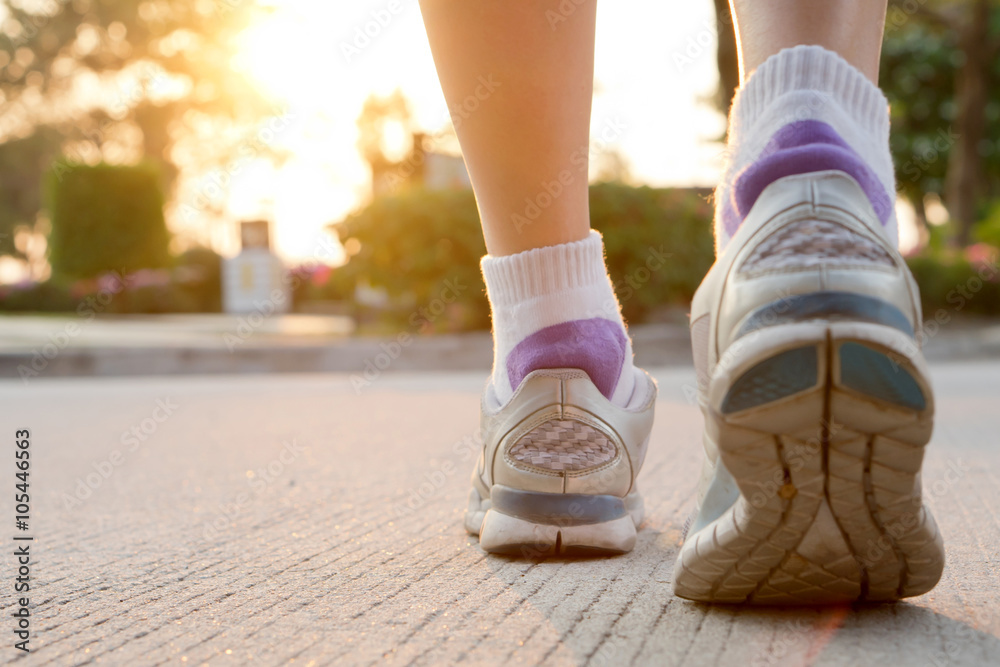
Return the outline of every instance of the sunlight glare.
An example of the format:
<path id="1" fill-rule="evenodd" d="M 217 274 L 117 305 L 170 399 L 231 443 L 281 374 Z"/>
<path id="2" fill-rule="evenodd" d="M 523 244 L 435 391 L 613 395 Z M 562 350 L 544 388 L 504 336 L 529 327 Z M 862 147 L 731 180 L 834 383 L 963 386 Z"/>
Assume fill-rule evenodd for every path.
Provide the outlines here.
<path id="1" fill-rule="evenodd" d="M 274 219 L 276 251 L 293 262 L 309 258 L 326 225 L 340 220 L 370 197 L 370 171 L 358 151 L 357 119 L 368 95 L 387 96 L 399 88 L 410 103 L 417 127 L 434 135 L 449 127 L 449 113 L 439 85 L 416 0 L 403 0 L 387 24 L 356 53 L 347 57 L 344 44 L 353 44 L 358 30 L 386 8 L 386 0 L 359 0 L 349 3 L 314 0 L 257 0 L 273 10 L 240 36 L 231 66 L 257 84 L 262 92 L 294 116 L 293 127 L 277 136 L 274 143 L 294 157 L 265 178 L 259 171 L 231 190 L 230 216 L 257 214 Z M 714 23 L 713 7 L 707 0 L 667 6 L 645 0 L 623 0 L 618 4 L 599 6 L 595 74 L 600 90 L 594 101 L 591 132 L 595 138 L 613 121 L 625 128 L 609 146 L 627 158 L 635 181 L 655 185 L 712 185 L 720 167 L 721 145 L 715 142 L 725 128 L 725 118 L 698 100 L 711 94 L 715 84 L 714 46 L 710 44 L 688 65 L 676 67 L 674 55 L 685 51 L 692 36 L 701 39 Z M 390 122 L 384 142 L 393 160 L 408 147 L 409 137 Z"/>

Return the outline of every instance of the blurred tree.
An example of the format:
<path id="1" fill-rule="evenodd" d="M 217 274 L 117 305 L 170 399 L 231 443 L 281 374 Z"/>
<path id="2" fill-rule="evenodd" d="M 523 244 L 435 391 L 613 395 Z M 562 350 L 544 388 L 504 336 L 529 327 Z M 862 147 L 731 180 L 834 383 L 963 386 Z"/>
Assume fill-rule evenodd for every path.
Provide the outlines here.
<path id="1" fill-rule="evenodd" d="M 618 148 L 607 148 L 597 154 L 594 160 L 594 175 L 593 182 L 626 184 L 634 182 L 629 161 Z"/>
<path id="2" fill-rule="evenodd" d="M 740 82 L 738 56 L 734 22 L 731 12 L 729 0 L 713 0 L 716 17 L 717 47 L 716 57 L 719 74 L 719 83 L 716 95 L 716 107 L 727 116 L 733 97 Z"/>
<path id="3" fill-rule="evenodd" d="M 900 191 L 912 202 L 920 219 L 924 220 L 924 195 L 931 192 L 941 194 L 955 225 L 955 243 L 965 246 L 971 238 L 973 226 L 984 210 L 989 197 L 1000 193 L 1000 99 L 1000 0 L 929 1 L 893 0 L 888 11 L 880 83 L 892 105 L 893 149 Z"/>
<path id="4" fill-rule="evenodd" d="M 485 249 L 475 198 L 470 190 L 428 191 L 413 187 L 393 196 L 380 197 L 332 227 L 349 254 L 348 263 L 334 272 L 345 285 L 365 284 L 385 290 L 392 303 L 384 318 L 401 330 L 489 329 L 489 309 L 479 263 Z M 712 216 L 708 190 L 636 188 L 619 183 L 601 183 L 590 186 L 591 225 L 605 234 L 607 263 L 627 321 L 640 323 L 665 305 L 687 304 L 714 258 L 714 244 L 710 225 L 705 222 Z M 431 309 L 431 305 L 447 303 L 447 313 Z"/>
<path id="5" fill-rule="evenodd" d="M 166 267 L 169 263 L 168 243 L 169 239 L 163 216 L 163 197 L 158 173 L 154 165 L 126 166 L 72 164 L 61 161 L 55 164 L 48 175 L 46 192 L 47 208 L 51 213 L 50 260 L 54 277 L 70 279 L 93 278 L 104 272 L 130 273 L 139 269 Z"/>
<path id="6" fill-rule="evenodd" d="M 423 162 L 412 159 L 407 165 L 405 158 L 416 155 L 415 151 L 423 149 L 424 133 L 417 131 L 410 104 L 401 91 L 397 89 L 387 97 L 371 95 L 366 99 L 357 121 L 359 136 L 357 144 L 359 152 L 369 165 L 372 175 L 372 195 L 376 196 L 393 191 L 396 181 L 422 182 Z"/>
<path id="7" fill-rule="evenodd" d="M 14 240 L 19 229 L 34 230 L 41 203 L 41 189 L 39 185 L 52 162 L 59 154 L 63 137 L 52 128 L 44 127 L 27 137 L 0 144 L 0 255 L 9 255 L 22 258 L 22 253 L 15 247 Z"/>
<path id="8" fill-rule="evenodd" d="M 359 131 L 358 148 L 364 158 L 370 163 L 381 161 L 391 161 L 395 152 L 395 159 L 408 152 L 405 142 L 413 134 L 414 126 L 410 105 L 401 90 L 397 89 L 387 97 L 371 95 L 366 99 L 357 122 Z M 394 140 L 399 145 L 393 146 Z"/>
<path id="9" fill-rule="evenodd" d="M 486 253 L 475 198 L 470 190 L 427 191 L 410 187 L 396 195 L 377 197 L 370 204 L 331 227 L 345 247 L 352 250 L 348 263 L 337 270 L 341 278 L 353 285 L 361 283 L 386 290 L 396 307 L 386 317 L 401 329 L 414 331 L 456 328 L 489 328 L 489 308 L 485 300 L 479 260 Z M 458 292 L 458 296 L 447 295 L 460 311 L 458 324 L 440 312 L 431 317 L 419 311 L 440 297 L 445 289 Z"/>
<path id="10" fill-rule="evenodd" d="M 889 140 L 896 169 L 897 190 L 913 205 L 919 223 L 926 226 L 925 195 L 933 193 L 943 198 L 949 151 L 954 140 L 949 122 L 955 118 L 952 96 L 957 51 L 948 36 L 916 20 L 903 31 L 887 33 L 883 50 L 881 69 L 881 85 L 890 102 L 892 132 Z"/>
<path id="11" fill-rule="evenodd" d="M 186 310 L 193 312 L 220 312 L 222 305 L 221 275 L 222 271 L 222 257 L 211 249 L 196 246 L 184 252 L 176 258 L 174 269 L 174 282 L 181 297 L 177 301 L 183 301 Z"/>
<path id="12" fill-rule="evenodd" d="M 169 188 L 179 168 L 177 144 L 183 138 L 204 151 L 185 151 L 194 169 L 205 170 L 228 162 L 255 129 L 252 124 L 275 112 L 247 78 L 233 72 L 232 53 L 238 34 L 266 11 L 253 2 L 237 0 L 65 0 L 59 1 L 3 0 L 1 8 L 6 15 L 0 27 L 0 144 L 13 156 L 16 150 L 29 165 L 44 164 L 51 156 L 55 138 L 65 154 L 80 162 L 134 162 L 144 157 L 157 162 L 164 187 Z M 10 232 L 10 226 L 33 220 L 37 197 L 25 194 L 17 216 L 0 215 L 0 235 Z M 31 175 L 26 173 L 22 178 L 26 189 Z M 0 253 L 11 250 L 0 241 Z"/>

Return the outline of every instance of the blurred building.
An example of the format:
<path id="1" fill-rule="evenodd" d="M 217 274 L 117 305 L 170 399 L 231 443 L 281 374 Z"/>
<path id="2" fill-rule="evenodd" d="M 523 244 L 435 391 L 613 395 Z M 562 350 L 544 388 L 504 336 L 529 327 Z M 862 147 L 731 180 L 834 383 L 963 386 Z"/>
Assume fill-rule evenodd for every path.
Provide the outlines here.
<path id="1" fill-rule="evenodd" d="M 284 280 L 285 268 L 281 260 L 271 250 L 269 221 L 263 220 L 240 222 L 241 252 L 236 256 L 224 260 L 222 276 L 223 310 L 228 313 L 240 313 L 245 314 L 257 312 L 266 315 L 288 312 L 292 303 L 288 283 Z"/>
<path id="2" fill-rule="evenodd" d="M 402 187 L 422 187 L 430 190 L 459 189 L 471 188 L 471 182 L 464 161 L 462 157 L 426 149 L 428 138 L 424 133 L 414 133 L 412 139 L 412 149 L 402 161 L 394 162 L 379 160 L 370 162 L 372 174 L 372 197 L 391 195 Z"/>
<path id="3" fill-rule="evenodd" d="M 464 161 L 463 157 L 431 152 L 425 152 L 425 168 L 423 176 L 423 186 L 428 189 L 438 190 L 442 189 L 471 188 L 471 182 Z"/>

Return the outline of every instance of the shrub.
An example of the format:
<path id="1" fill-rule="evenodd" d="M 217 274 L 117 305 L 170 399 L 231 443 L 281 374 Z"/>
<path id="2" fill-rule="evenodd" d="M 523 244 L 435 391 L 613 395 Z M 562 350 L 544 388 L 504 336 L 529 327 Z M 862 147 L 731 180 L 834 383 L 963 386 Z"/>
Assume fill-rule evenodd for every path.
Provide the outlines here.
<path id="1" fill-rule="evenodd" d="M 471 192 L 464 190 L 431 191 L 409 190 L 399 195 L 379 198 L 335 227 L 342 243 L 355 238 L 358 250 L 341 270 L 354 283 L 361 282 L 385 289 L 393 303 L 384 315 L 388 324 L 410 330 L 476 329 L 489 327 L 489 309 L 479 268 L 479 259 L 485 252 L 475 200 Z M 429 304 L 435 303 L 443 295 L 451 301 L 451 290 L 459 293 L 446 312 L 420 312 Z"/>
<path id="2" fill-rule="evenodd" d="M 57 162 L 49 173 L 46 195 L 53 230 L 49 239 L 50 261 L 54 275 L 66 279 L 89 278 L 108 271 L 131 272 L 144 268 L 158 268 L 167 266 L 170 260 L 168 249 L 169 238 L 163 215 L 163 198 L 157 172 L 151 165 L 115 166 L 104 164 L 93 166 Z"/>
<path id="3" fill-rule="evenodd" d="M 466 190 L 434 191 L 410 190 L 398 195 L 380 198 L 334 227 L 342 242 L 358 250 L 340 271 L 352 281 L 363 281 L 386 290 L 393 305 L 384 314 L 390 324 L 407 329 L 489 329 L 489 309 L 478 263 L 485 250 L 477 208 L 472 193 Z M 591 226 L 604 232 L 609 269 L 628 321 L 643 322 L 656 307 L 672 304 L 685 306 L 713 260 L 711 209 L 703 190 L 636 188 L 608 182 L 590 187 Z M 458 298 L 444 310 L 430 307 L 452 298 L 451 290 L 458 290 Z"/>
<path id="4" fill-rule="evenodd" d="M 665 305 L 688 306 L 695 291 L 714 260 L 714 243 L 711 226 L 713 210 L 708 200 L 708 190 L 636 188 L 616 183 L 605 183 L 592 186 L 590 192 L 591 224 L 604 235 L 608 267 L 627 322 L 641 323 L 648 320 L 654 310 Z"/>
<path id="5" fill-rule="evenodd" d="M 186 312 L 220 312 L 222 305 L 222 290 L 221 283 L 222 259 L 220 255 L 208 248 L 196 247 L 183 252 L 176 260 L 172 278 L 172 283 L 176 292 L 177 307 Z"/>
<path id="6" fill-rule="evenodd" d="M 972 246 L 964 251 L 950 250 L 929 250 L 915 257 L 908 258 L 907 262 L 920 288 L 922 308 L 925 321 L 933 318 L 938 311 L 943 311 L 951 317 L 957 315 L 1000 315 L 1000 270 L 996 248 L 989 248 L 987 252 L 975 252 L 983 249 Z"/>
<path id="7" fill-rule="evenodd" d="M 43 283 L 30 283 L 0 286 L 0 311 L 7 312 L 62 312 L 75 310 L 79 301 L 74 297 L 69 289 L 60 283 L 51 280 Z"/>

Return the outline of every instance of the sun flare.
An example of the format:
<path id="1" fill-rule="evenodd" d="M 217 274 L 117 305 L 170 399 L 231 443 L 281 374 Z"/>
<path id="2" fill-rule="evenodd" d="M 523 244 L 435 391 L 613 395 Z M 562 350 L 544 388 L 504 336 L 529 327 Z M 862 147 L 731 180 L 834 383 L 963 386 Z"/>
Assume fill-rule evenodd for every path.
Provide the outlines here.
<path id="1" fill-rule="evenodd" d="M 447 126 L 448 110 L 440 89 L 416 0 L 404 0 L 375 36 L 356 47 L 356 34 L 386 7 L 384 0 L 360 0 L 348 3 L 313 0 L 273 0 L 262 3 L 271 11 L 240 35 L 231 60 L 233 71 L 257 83 L 262 93 L 295 118 L 290 128 L 276 135 L 275 144 L 293 156 L 282 166 L 248 175 L 230 191 L 232 216 L 258 214 L 273 219 L 276 250 L 293 262 L 310 257 L 327 224 L 340 220 L 370 197 L 370 173 L 358 150 L 357 118 L 368 95 L 386 96 L 399 88 L 411 104 L 417 124 L 427 132 L 439 132 Z M 713 142 L 724 130 L 724 119 L 703 102 L 715 87 L 714 59 L 705 58 L 681 71 L 671 67 L 669 53 L 714 16 L 710 2 L 663 6 L 643 0 L 622 0 L 621 4 L 600 6 L 594 75 L 600 91 L 594 100 L 592 127 L 595 135 L 612 119 L 622 120 L 627 127 L 615 146 L 626 159 L 636 180 L 654 185 L 711 185 L 718 172 L 722 147 Z M 637 24 L 631 19 L 641 14 L 649 19 Z M 401 144 L 406 137 L 386 137 Z"/>

